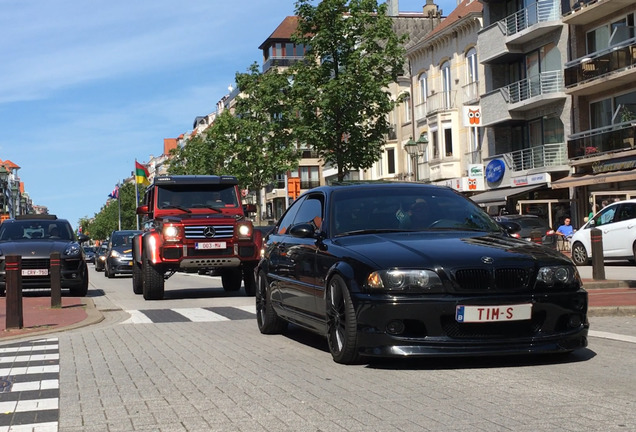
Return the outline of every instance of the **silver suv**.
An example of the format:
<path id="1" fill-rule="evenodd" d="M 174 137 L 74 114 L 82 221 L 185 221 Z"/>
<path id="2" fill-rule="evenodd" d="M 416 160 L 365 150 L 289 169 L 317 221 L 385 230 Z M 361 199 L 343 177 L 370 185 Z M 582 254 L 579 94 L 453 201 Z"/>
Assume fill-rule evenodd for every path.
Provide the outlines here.
<path id="1" fill-rule="evenodd" d="M 578 265 L 585 265 L 589 263 L 592 256 L 591 237 L 591 229 L 596 227 L 602 231 L 603 256 L 605 260 L 627 260 L 634 261 L 636 257 L 636 199 L 613 202 L 602 209 L 596 214 L 571 237 L 571 252 L 572 260 Z"/>

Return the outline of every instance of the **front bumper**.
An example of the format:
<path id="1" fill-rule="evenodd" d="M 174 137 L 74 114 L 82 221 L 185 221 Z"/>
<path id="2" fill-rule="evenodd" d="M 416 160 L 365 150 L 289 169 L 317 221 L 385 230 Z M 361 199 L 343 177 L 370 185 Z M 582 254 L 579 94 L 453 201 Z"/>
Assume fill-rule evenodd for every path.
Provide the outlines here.
<path id="1" fill-rule="evenodd" d="M 380 302 L 376 297 L 359 294 L 354 296 L 358 329 L 358 344 L 361 354 L 368 356 L 395 357 L 406 356 L 468 356 L 567 352 L 586 347 L 589 324 L 587 318 L 587 292 L 580 290 L 578 292 L 504 296 L 455 297 L 439 296 L 432 298 L 404 299 L 386 298 Z M 532 314 L 530 320 L 469 323 L 459 323 L 455 317 L 456 309 L 458 305 L 487 306 L 503 306 L 524 303 L 532 303 Z M 402 332 L 391 334 L 388 329 L 403 328 Z"/>
<path id="2" fill-rule="evenodd" d="M 51 288 L 50 263 L 50 259 L 28 259 L 22 258 L 21 263 L 22 270 L 36 270 L 43 274 L 42 270 L 46 270 L 46 274 L 30 275 L 21 275 L 21 284 L 23 289 L 37 289 L 41 288 L 46 289 Z M 61 288 L 80 288 L 84 286 L 87 276 L 87 266 L 85 261 L 80 257 L 75 259 L 60 259 L 60 274 Z M 6 278 L 5 263 L 3 259 L 0 263 L 0 291 L 5 291 L 6 287 Z"/>
<path id="3" fill-rule="evenodd" d="M 107 268 L 111 274 L 132 274 L 133 264 L 132 256 L 128 257 L 122 257 L 114 258 L 112 257 L 107 259 Z"/>

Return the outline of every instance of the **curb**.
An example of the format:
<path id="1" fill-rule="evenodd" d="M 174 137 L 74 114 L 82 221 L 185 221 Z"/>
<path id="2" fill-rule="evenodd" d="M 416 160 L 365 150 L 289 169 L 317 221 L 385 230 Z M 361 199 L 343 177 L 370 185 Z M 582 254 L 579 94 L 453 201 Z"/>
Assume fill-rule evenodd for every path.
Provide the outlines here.
<path id="1" fill-rule="evenodd" d="M 595 307 L 588 307 L 588 317 L 596 317 L 619 316 L 636 316 L 636 306 L 599 306 Z"/>
<path id="2" fill-rule="evenodd" d="M 60 327 L 54 327 L 43 329 L 38 329 L 31 331 L 20 332 L 17 330 L 15 334 L 3 334 L 0 339 L 0 343 L 7 341 L 19 339 L 39 338 L 43 335 L 71 330 L 96 324 L 104 320 L 104 316 L 96 307 L 92 299 L 86 297 L 81 299 L 87 316 L 81 321 Z"/>

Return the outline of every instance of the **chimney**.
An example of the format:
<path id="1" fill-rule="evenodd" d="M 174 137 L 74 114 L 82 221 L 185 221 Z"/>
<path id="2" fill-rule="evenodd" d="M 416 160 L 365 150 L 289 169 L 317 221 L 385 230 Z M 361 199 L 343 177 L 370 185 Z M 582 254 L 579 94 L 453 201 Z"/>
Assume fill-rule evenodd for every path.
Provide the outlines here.
<path id="1" fill-rule="evenodd" d="M 391 17 L 397 17 L 399 14 L 399 1 L 397 0 L 388 0 L 386 1 L 387 7 L 387 15 Z"/>
<path id="2" fill-rule="evenodd" d="M 434 0 L 426 0 L 426 4 L 423 7 L 423 15 L 426 16 L 433 17 L 438 16 L 438 7 L 434 2 Z M 439 13 L 441 14 L 441 10 Z"/>

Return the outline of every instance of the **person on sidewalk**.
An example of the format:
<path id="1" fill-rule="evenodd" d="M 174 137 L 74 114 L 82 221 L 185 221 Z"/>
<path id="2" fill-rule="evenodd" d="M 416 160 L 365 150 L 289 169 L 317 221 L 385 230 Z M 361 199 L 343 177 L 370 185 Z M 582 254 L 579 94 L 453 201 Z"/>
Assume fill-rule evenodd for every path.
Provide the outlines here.
<path id="1" fill-rule="evenodd" d="M 556 231 L 557 234 L 566 237 L 564 238 L 568 238 L 573 234 L 574 230 L 573 226 L 571 224 L 571 219 L 567 216 L 564 221 L 564 224 L 558 227 Z"/>

